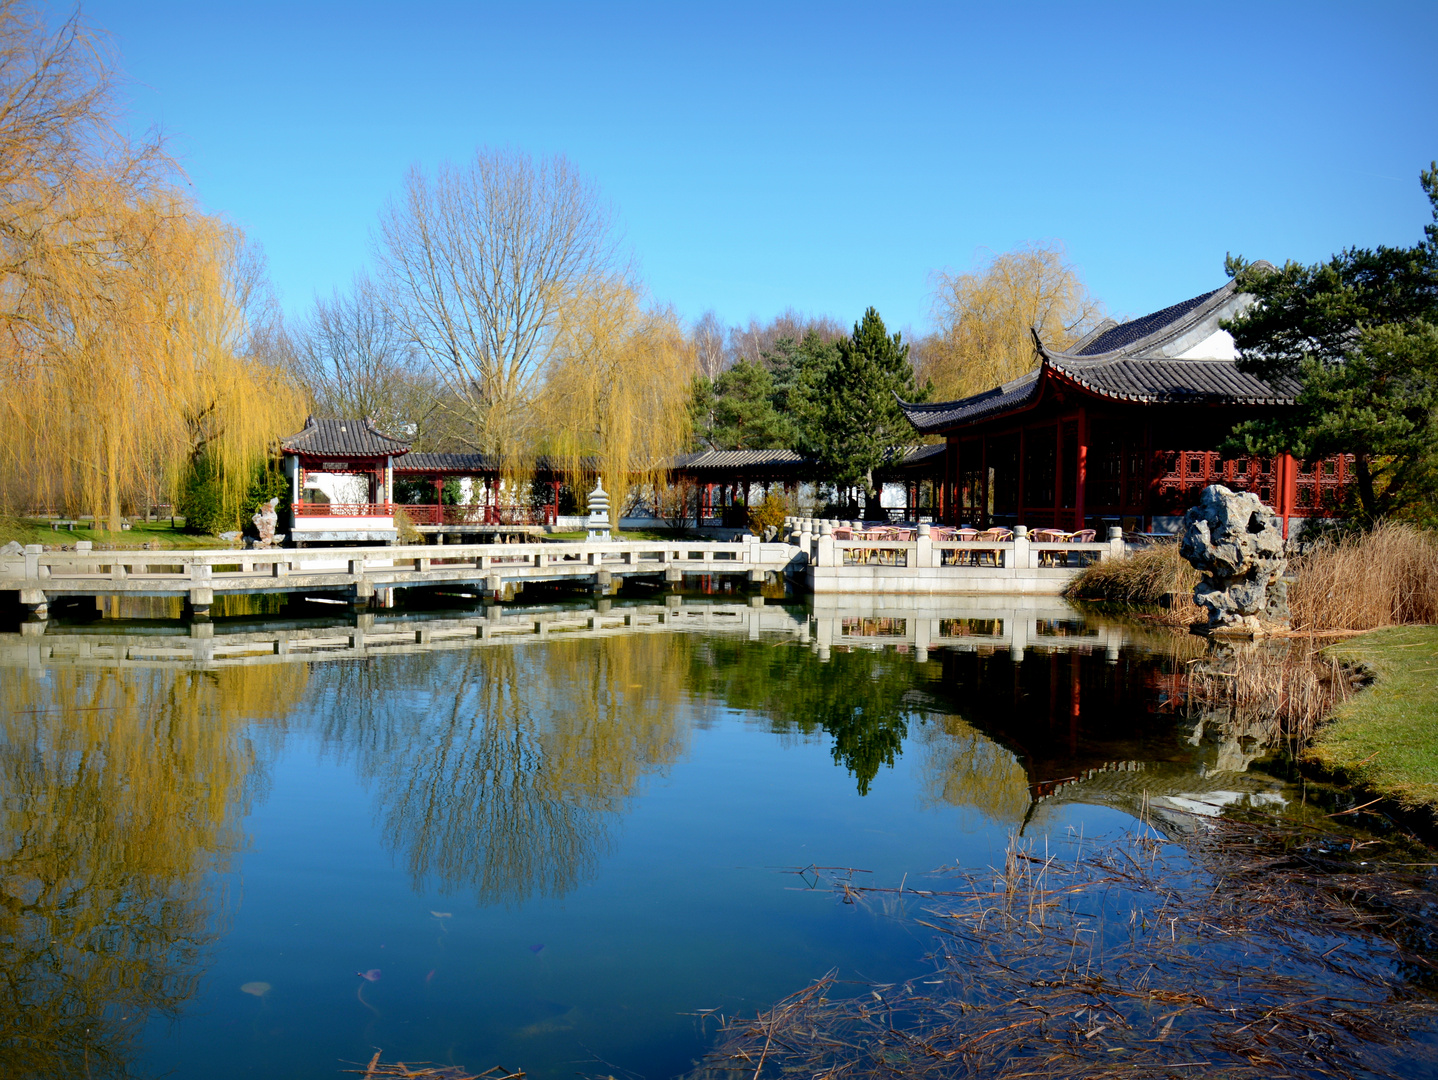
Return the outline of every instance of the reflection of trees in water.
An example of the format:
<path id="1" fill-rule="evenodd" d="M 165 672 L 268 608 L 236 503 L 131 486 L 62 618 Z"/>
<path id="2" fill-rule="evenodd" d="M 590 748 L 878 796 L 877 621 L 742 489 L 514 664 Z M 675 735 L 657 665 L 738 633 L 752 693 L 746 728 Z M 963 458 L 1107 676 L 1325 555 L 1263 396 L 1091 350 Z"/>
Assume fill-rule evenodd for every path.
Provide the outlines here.
<path id="1" fill-rule="evenodd" d="M 919 736 L 926 752 L 918 769 L 922 801 L 928 805 L 943 804 L 974 807 L 995 821 L 1017 824 L 1023 819 L 1030 802 L 1029 782 L 1023 767 L 1013 754 L 958 715 L 935 716 L 925 724 Z"/>
<path id="2" fill-rule="evenodd" d="M 705 641 L 694 657 L 692 674 L 695 687 L 734 706 L 766 715 L 774 731 L 813 734 L 821 730 L 832 738 L 832 759 L 855 777 L 860 795 L 866 794 L 882 766 L 892 766 L 902 752 L 913 720 L 919 718 L 918 737 L 926 752 L 919 769 L 925 802 L 972 806 L 999 820 L 1020 820 L 1028 804 L 1028 785 L 1023 769 L 1011 753 L 957 715 L 944 715 L 953 706 L 941 683 L 931 680 L 907 653 L 873 650 L 835 651 L 823 662 L 812 651 L 717 638 Z"/>
<path id="3" fill-rule="evenodd" d="M 916 703 L 912 697 L 915 669 L 909 656 L 873 650 L 834 651 L 826 663 L 806 649 L 774 647 L 725 638 L 706 639 L 693 657 L 692 676 L 694 688 L 734 706 L 766 715 L 775 731 L 793 731 L 808 735 L 821 730 L 831 735 L 833 759 L 855 777 L 860 795 L 865 794 L 882 766 L 892 766 L 900 752 Z"/>
<path id="4" fill-rule="evenodd" d="M 597 857 L 608 848 L 610 818 L 634 792 L 642 776 L 676 759 L 688 739 L 681 705 L 692 639 L 684 635 L 638 635 L 481 648 L 463 652 L 431 653 L 318 666 L 312 677 L 324 703 L 319 719 L 323 734 L 375 784 L 387 843 L 404 854 L 417 889 L 432 875 L 444 890 L 473 890 L 480 902 L 515 902 L 533 895 L 561 895 L 592 875 Z"/>
<path id="5" fill-rule="evenodd" d="M 206 673 L 170 670 L 58 668 L 43 674 L 11 670 L 0 674 L 0 1046 L 6 1076 L 97 1077 L 127 1075 L 140 1030 L 152 1012 L 174 1016 L 196 989 L 207 951 L 220 932 L 222 899 L 213 876 L 244 843 L 239 824 L 257 790 L 259 749 L 244 726 L 249 719 L 278 716 L 304 691 L 305 668 L 274 666 Z"/>

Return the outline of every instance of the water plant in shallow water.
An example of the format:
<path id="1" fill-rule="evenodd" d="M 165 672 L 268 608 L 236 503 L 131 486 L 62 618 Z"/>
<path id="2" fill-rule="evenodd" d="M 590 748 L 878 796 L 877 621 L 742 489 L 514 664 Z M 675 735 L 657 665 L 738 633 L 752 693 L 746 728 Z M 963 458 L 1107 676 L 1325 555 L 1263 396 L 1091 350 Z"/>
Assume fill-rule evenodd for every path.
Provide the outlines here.
<path id="1" fill-rule="evenodd" d="M 1014 840 L 1001 867 L 987 872 L 949 870 L 929 888 L 885 888 L 857 883 L 846 873 L 832 879 L 846 901 L 860 907 L 893 908 L 894 898 L 909 900 L 900 916 L 934 933 L 929 972 L 898 984 L 844 986 L 833 972 L 753 1018 L 730 1020 L 692 1080 L 801 1074 L 861 1078 L 1070 1076 L 1169 1077 L 1192 1067 L 1205 1076 L 1411 1077 L 1438 1073 L 1438 1006 L 1432 999 L 1438 942 L 1430 914 L 1438 897 L 1438 873 L 1402 839 L 1375 839 L 1252 816 L 1194 823 L 1195 832 L 1173 841 L 1144 830 L 1107 843 L 1080 840 L 1054 850 Z"/>

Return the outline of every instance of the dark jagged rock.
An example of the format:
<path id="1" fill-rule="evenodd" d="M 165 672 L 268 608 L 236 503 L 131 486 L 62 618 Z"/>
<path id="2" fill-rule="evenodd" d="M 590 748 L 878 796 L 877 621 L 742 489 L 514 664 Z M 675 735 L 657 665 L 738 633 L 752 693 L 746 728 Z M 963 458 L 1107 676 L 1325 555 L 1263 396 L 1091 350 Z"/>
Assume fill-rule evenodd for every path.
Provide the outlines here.
<path id="1" fill-rule="evenodd" d="M 1187 511 L 1180 554 L 1207 577 L 1195 589 L 1194 602 L 1210 610 L 1209 628 L 1260 632 L 1264 623 L 1288 625 L 1287 583 L 1282 580 L 1287 567 L 1286 548 L 1279 517 L 1251 492 L 1236 493 L 1221 485 L 1209 485 L 1203 492 L 1199 505 Z"/>

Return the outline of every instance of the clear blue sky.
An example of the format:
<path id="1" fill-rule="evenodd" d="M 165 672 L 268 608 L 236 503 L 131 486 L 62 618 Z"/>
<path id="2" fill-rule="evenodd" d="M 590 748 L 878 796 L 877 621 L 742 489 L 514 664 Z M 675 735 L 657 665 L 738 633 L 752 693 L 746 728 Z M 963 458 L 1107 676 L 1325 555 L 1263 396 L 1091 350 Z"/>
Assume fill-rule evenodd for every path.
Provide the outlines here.
<path id="1" fill-rule="evenodd" d="M 851 322 L 872 303 L 893 327 L 926 325 L 932 270 L 968 268 L 977 256 L 1032 240 L 1062 239 L 1093 292 L 1119 315 L 1138 315 L 1222 284 L 1224 254 L 1315 261 L 1348 244 L 1416 243 L 1429 214 L 1416 177 L 1438 151 L 1438 3 L 895 4 L 671 3 L 181 3 L 92 0 L 84 10 L 111 34 L 130 79 L 134 121 L 169 131 L 202 205 L 231 218 L 264 246 L 285 308 L 294 316 L 366 265 L 375 215 L 411 164 L 465 158 L 480 144 L 565 154 L 592 176 L 614 204 L 652 293 L 692 319 L 711 306 L 729 322 L 768 317 L 789 306 Z"/>

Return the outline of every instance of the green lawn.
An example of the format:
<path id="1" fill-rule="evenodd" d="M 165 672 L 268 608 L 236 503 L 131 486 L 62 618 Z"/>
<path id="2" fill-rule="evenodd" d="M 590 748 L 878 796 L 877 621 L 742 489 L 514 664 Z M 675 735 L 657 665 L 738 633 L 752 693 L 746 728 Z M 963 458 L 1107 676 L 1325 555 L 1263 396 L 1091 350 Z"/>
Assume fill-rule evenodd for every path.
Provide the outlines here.
<path id="1" fill-rule="evenodd" d="M 1406 807 L 1438 811 L 1438 625 L 1381 629 L 1330 647 L 1330 654 L 1363 664 L 1375 674 L 1375 682 L 1337 710 L 1332 721 L 1320 728 L 1305 756 L 1322 766 Z"/>
<path id="2" fill-rule="evenodd" d="M 168 519 L 161 522 L 135 522 L 129 530 L 114 532 L 85 529 L 67 529 L 53 530 L 48 522 L 31 520 L 11 521 L 0 520 L 0 545 L 14 540 L 22 544 L 73 545 L 76 541 L 87 540 L 99 545 L 107 544 L 119 549 L 139 549 L 145 542 L 158 549 L 181 548 L 222 548 L 232 546 L 227 542 L 212 536 L 190 534 L 171 526 Z"/>

